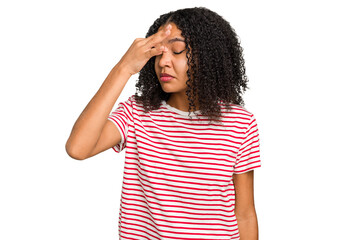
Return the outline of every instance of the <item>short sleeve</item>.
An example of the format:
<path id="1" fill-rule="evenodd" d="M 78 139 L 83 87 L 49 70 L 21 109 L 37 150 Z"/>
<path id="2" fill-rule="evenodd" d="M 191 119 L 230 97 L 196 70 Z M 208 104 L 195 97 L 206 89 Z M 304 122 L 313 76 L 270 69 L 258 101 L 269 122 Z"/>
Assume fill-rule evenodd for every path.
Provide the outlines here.
<path id="1" fill-rule="evenodd" d="M 117 108 L 108 116 L 108 120 L 109 120 L 114 123 L 120 133 L 121 137 L 121 141 L 119 143 L 112 147 L 112 148 L 115 152 L 120 153 L 126 146 L 129 125 L 131 125 L 133 121 L 133 107 L 134 95 L 132 95 L 125 101 L 119 103 Z"/>
<path id="2" fill-rule="evenodd" d="M 241 144 L 236 157 L 236 161 L 234 167 L 234 174 L 241 174 L 252 170 L 261 166 L 260 153 L 260 145 L 258 129 L 256 119 L 252 113 L 250 119 L 247 124 L 247 128 L 244 134 L 244 137 Z"/>

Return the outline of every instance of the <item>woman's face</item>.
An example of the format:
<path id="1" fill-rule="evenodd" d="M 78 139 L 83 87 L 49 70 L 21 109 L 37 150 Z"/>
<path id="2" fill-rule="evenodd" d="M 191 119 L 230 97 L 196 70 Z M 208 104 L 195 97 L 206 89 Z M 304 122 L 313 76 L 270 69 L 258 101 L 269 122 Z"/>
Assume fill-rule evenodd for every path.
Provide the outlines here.
<path id="1" fill-rule="evenodd" d="M 187 88 L 186 81 L 188 80 L 187 73 L 188 67 L 186 55 L 186 51 L 184 39 L 181 35 L 181 32 L 174 23 L 170 23 L 172 26 L 171 32 L 169 36 L 163 40 L 162 44 L 166 47 L 162 54 L 155 56 L 155 71 L 162 88 L 164 92 L 170 93 L 179 92 L 184 92 Z M 165 73 L 172 76 L 172 78 L 166 77 L 161 76 Z M 163 26 L 159 27 L 159 31 L 165 27 Z"/>

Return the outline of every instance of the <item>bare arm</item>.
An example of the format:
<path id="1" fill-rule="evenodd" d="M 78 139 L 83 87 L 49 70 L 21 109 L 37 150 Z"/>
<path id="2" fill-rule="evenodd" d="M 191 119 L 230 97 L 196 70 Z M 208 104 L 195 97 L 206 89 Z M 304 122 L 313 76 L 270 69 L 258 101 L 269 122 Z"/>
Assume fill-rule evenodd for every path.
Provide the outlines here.
<path id="1" fill-rule="evenodd" d="M 117 99 L 120 95 L 129 78 L 134 74 L 140 71 L 142 68 L 151 57 L 161 54 L 164 50 L 164 46 L 162 46 L 162 40 L 166 38 L 170 33 L 171 25 L 167 27 L 147 38 L 136 38 L 133 43 L 118 63 L 113 68 L 97 92 L 85 108 L 75 123 L 65 146 L 68 155 L 77 160 L 83 160 L 99 153 L 117 144 L 121 140 L 121 136 L 116 127 L 111 121 L 107 120 L 109 114 Z"/>
<path id="2" fill-rule="evenodd" d="M 111 110 L 131 75 L 118 63 L 111 71 L 97 92 L 85 108 L 75 123 L 66 144 L 66 151 L 72 158 L 80 160 L 85 159 L 93 155 L 92 151 L 95 147 L 102 132 L 103 128 L 110 130 L 107 136 L 104 140 L 108 139 L 108 148 L 114 145 L 121 140 L 120 135 L 113 123 L 108 122 L 107 118 Z M 105 128 L 105 123 L 108 126 Z M 111 131 L 114 134 L 110 134 Z"/>
<path id="3" fill-rule="evenodd" d="M 233 181 L 235 192 L 235 214 L 237 219 L 240 236 L 241 240 L 258 240 L 258 225 L 256 212 L 254 204 L 253 182 L 254 170 L 245 173 L 239 174 L 233 174 Z"/>

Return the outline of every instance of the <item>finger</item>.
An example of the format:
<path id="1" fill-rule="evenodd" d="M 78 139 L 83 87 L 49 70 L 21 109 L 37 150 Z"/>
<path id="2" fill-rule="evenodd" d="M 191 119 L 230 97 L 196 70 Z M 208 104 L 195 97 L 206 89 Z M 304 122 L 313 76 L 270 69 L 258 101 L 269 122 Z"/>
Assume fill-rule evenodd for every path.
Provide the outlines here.
<path id="1" fill-rule="evenodd" d="M 166 37 L 170 35 L 172 26 L 169 23 L 166 27 L 160 30 L 156 33 L 149 37 L 148 36 L 148 41 L 144 44 L 146 45 L 150 45 L 152 47 L 157 44 L 164 40 Z"/>
<path id="2" fill-rule="evenodd" d="M 166 37 L 170 35 L 171 27 L 171 25 L 168 25 L 167 27 L 160 30 L 156 33 L 149 37 L 147 43 L 146 41 L 145 45 L 148 45 L 152 47 L 157 44 L 164 40 Z"/>
<path id="3" fill-rule="evenodd" d="M 154 47 L 150 49 L 147 53 L 149 58 L 162 54 L 163 52 L 167 52 L 168 50 L 168 48 L 164 46 L 160 46 L 160 44 L 158 47 Z"/>

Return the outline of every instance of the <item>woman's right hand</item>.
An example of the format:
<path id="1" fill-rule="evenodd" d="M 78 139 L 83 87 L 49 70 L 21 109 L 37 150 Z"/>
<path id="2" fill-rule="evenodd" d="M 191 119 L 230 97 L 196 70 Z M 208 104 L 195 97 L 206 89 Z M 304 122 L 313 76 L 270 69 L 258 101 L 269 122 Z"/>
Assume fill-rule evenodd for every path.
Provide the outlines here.
<path id="1" fill-rule="evenodd" d="M 136 38 L 130 47 L 120 60 L 118 64 L 122 66 L 127 71 L 132 75 L 136 74 L 141 70 L 151 57 L 159 55 L 164 51 L 166 52 L 168 49 L 160 43 L 169 35 L 172 27 L 169 23 L 167 27 L 150 36 L 147 38 Z"/>

